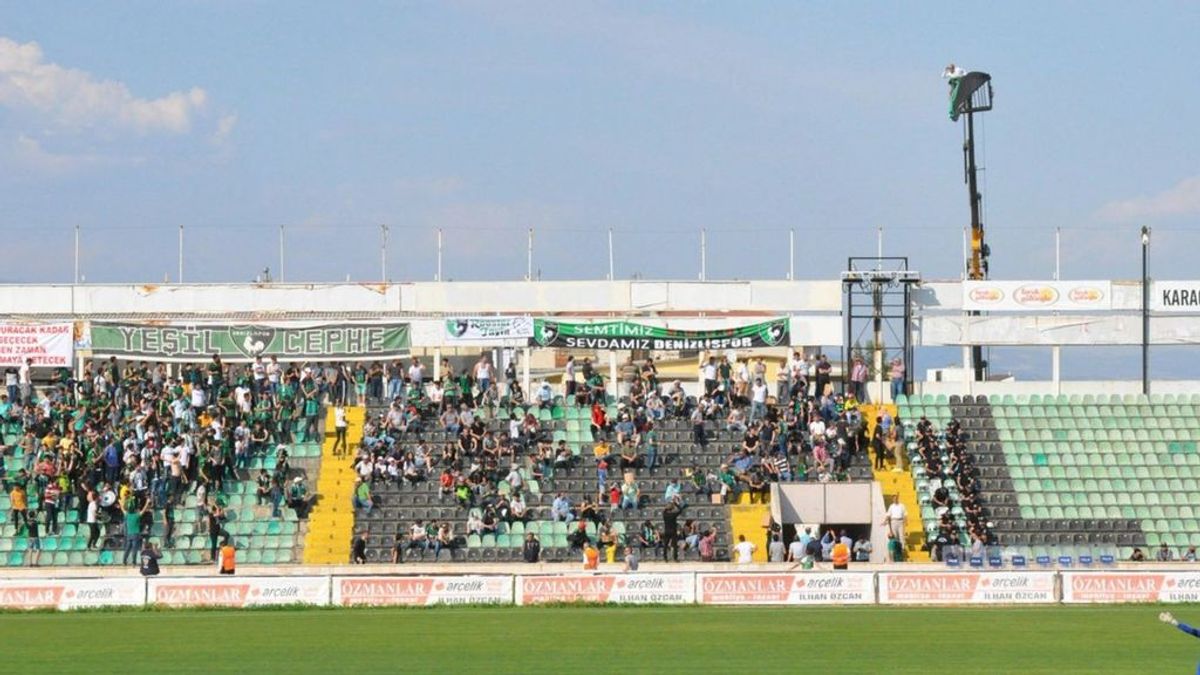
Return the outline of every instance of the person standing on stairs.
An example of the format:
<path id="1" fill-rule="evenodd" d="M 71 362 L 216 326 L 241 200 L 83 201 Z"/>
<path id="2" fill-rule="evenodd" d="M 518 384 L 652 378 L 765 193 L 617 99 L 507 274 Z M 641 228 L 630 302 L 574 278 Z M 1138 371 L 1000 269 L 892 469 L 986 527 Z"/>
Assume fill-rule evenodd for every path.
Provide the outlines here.
<path id="1" fill-rule="evenodd" d="M 887 525 L 892 536 L 903 546 L 906 542 L 905 533 L 905 528 L 907 517 L 907 511 L 905 507 L 900 501 L 899 497 L 894 497 L 886 512 L 885 525 Z"/>
<path id="2" fill-rule="evenodd" d="M 884 432 L 882 422 L 882 417 L 877 417 L 875 427 L 872 435 L 871 446 L 874 456 L 874 469 L 882 472 L 885 468 L 885 455 Z"/>
<path id="3" fill-rule="evenodd" d="M 348 452 L 347 441 L 347 433 L 348 425 L 346 411 L 344 405 L 337 405 L 334 410 L 335 434 L 335 440 L 332 450 L 335 457 L 339 457 L 343 456 Z"/>

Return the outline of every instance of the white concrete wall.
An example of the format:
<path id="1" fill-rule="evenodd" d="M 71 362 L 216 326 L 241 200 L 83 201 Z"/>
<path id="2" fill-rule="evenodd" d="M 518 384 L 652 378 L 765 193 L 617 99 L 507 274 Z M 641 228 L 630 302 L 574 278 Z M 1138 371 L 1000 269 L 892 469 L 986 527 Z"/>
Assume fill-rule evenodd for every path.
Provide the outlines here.
<path id="1" fill-rule="evenodd" d="M 929 394 L 983 394 L 988 395 L 1049 394 L 1060 393 L 1069 395 L 1074 394 L 1141 394 L 1141 380 L 1099 380 L 1061 381 L 1057 384 L 1049 380 L 1043 381 L 969 382 L 914 382 L 916 393 Z M 1200 380 L 1154 380 L 1150 385 L 1153 394 L 1187 394 L 1200 393 Z"/>
<path id="2" fill-rule="evenodd" d="M 842 301 L 839 281 L 746 281 L 670 282 L 639 281 L 519 282 L 430 282 L 395 284 L 155 284 L 133 285 L 0 285 L 0 315 L 71 315 L 85 319 L 94 314 L 126 314 L 185 315 L 202 313 L 343 312 L 413 313 L 458 315 L 495 313 L 551 315 L 591 314 L 642 315 L 653 313 L 737 312 L 776 315 L 803 313 L 841 314 Z"/>

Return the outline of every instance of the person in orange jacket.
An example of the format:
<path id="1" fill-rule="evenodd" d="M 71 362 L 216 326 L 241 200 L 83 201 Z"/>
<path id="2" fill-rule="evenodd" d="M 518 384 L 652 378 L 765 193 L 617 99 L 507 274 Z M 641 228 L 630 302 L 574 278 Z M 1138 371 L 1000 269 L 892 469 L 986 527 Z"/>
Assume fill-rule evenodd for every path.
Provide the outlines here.
<path id="1" fill-rule="evenodd" d="M 225 538 L 219 551 L 218 564 L 219 574 L 224 575 L 235 575 L 235 563 L 236 553 L 231 538 Z"/>
<path id="2" fill-rule="evenodd" d="M 833 547 L 831 553 L 831 557 L 834 570 L 843 570 L 847 569 L 851 554 L 850 547 L 845 544 L 844 541 L 839 540 Z"/>

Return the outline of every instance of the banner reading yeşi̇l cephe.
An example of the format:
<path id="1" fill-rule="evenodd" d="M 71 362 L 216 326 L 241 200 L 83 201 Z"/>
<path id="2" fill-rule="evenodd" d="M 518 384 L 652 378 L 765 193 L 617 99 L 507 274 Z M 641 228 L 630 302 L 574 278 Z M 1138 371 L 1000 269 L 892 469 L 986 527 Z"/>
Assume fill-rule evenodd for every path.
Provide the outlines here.
<path id="1" fill-rule="evenodd" d="M 534 341 L 537 346 L 613 350 L 717 350 L 762 347 L 788 346 L 790 336 L 789 319 L 783 318 L 738 327 L 704 330 L 690 330 L 670 328 L 625 321 L 596 322 L 590 323 L 535 320 Z"/>
<path id="2" fill-rule="evenodd" d="M 95 355 L 139 358 L 170 361 L 205 360 L 215 353 L 228 361 L 248 361 L 259 355 L 276 356 L 284 360 L 371 360 L 395 357 L 407 352 L 409 345 L 409 326 L 405 324 L 327 324 L 308 326 L 234 325 L 175 325 L 157 326 L 130 324 L 95 324 L 91 325 L 91 345 Z"/>

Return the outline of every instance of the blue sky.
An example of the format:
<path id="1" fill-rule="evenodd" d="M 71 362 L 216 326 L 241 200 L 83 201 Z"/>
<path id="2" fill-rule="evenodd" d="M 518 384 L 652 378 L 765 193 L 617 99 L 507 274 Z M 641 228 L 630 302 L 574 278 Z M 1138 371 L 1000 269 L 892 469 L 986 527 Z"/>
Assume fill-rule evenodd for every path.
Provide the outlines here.
<path id="1" fill-rule="evenodd" d="M 299 3 L 232 2 L 96 3 L 0 3 L 0 219 L 6 242 L 4 280 L 68 281 L 73 226 L 82 227 L 82 272 L 88 281 L 152 281 L 175 276 L 177 229 L 184 225 L 186 281 L 245 280 L 278 261 L 278 225 L 286 225 L 286 279 L 295 280 L 379 279 L 378 224 L 391 227 L 389 277 L 400 280 L 433 279 L 435 227 L 445 230 L 445 276 L 457 279 L 516 279 L 525 273 L 525 231 L 535 228 L 535 266 L 545 279 L 601 278 L 607 273 L 606 231 L 615 229 L 617 277 L 696 278 L 700 228 L 708 228 L 710 278 L 782 278 L 787 272 L 787 230 L 797 230 L 798 278 L 828 278 L 841 270 L 847 256 L 874 253 L 876 227 L 883 226 L 886 253 L 907 254 L 927 278 L 957 277 L 968 211 L 961 171 L 961 129 L 947 119 L 942 69 L 949 61 L 993 73 L 997 106 L 982 123 L 987 215 L 995 278 L 1048 277 L 1053 271 L 1053 228 L 1063 227 L 1063 277 L 1131 278 L 1139 273 L 1138 225 L 1155 227 L 1152 265 L 1161 278 L 1192 278 L 1200 195 L 1200 137 L 1188 128 L 1200 105 L 1186 72 L 1198 56 L 1199 5 L 1183 3 L 1029 2 L 1001 3 Z"/>

